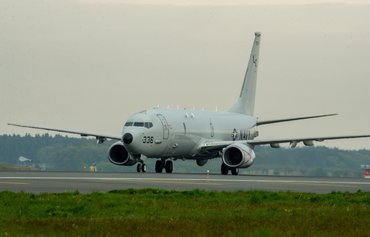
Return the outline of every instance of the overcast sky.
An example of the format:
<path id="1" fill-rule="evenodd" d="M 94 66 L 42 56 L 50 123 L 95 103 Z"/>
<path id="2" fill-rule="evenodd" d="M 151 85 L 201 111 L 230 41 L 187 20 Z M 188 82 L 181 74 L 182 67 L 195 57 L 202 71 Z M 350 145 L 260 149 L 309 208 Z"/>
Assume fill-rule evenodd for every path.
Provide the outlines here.
<path id="1" fill-rule="evenodd" d="M 226 110 L 234 103 L 240 91 L 255 31 L 262 32 L 255 115 L 262 119 L 269 119 L 330 113 L 340 113 L 336 117 L 260 127 L 260 138 L 278 138 L 337 135 L 370 134 L 370 1 L 302 1 L 278 0 L 272 1 L 210 0 L 190 1 L 181 0 L 161 1 L 141 0 L 137 1 L 121 0 L 66 0 L 62 1 L 46 0 L 0 0 L 0 134 L 17 134 L 34 133 L 32 130 L 6 126 L 6 122 L 12 122 L 114 135 L 119 135 L 125 120 L 133 113 L 152 106 Z M 370 149 L 370 139 L 323 142 L 325 146 L 353 149 L 365 148 Z"/>

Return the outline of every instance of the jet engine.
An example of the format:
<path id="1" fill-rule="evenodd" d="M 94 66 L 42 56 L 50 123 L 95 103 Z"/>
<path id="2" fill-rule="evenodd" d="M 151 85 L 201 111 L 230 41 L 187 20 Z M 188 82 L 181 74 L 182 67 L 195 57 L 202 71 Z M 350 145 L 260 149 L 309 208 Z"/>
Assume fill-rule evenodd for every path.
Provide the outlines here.
<path id="1" fill-rule="evenodd" d="M 114 143 L 109 149 L 109 156 L 108 158 L 110 162 L 116 165 L 132 166 L 133 165 L 137 163 L 137 160 L 131 155 L 128 152 L 121 141 Z"/>
<path id="2" fill-rule="evenodd" d="M 252 165 L 254 161 L 255 157 L 255 155 L 254 151 L 250 146 L 240 143 L 236 143 L 230 145 L 223 149 L 223 155 L 222 159 L 224 164 L 230 168 L 246 168 Z"/>

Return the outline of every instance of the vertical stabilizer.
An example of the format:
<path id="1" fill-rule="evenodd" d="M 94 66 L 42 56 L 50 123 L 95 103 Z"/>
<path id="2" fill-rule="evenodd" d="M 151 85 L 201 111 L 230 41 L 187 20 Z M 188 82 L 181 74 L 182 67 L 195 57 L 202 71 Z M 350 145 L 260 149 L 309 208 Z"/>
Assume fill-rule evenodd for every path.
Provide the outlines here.
<path id="1" fill-rule="evenodd" d="M 261 33 L 256 32 L 254 41 L 251 53 L 243 84 L 239 98 L 229 111 L 229 112 L 233 112 L 238 113 L 249 115 L 253 115 L 254 109 L 256 89 L 257 72 L 258 66 L 260 41 L 261 37 Z"/>

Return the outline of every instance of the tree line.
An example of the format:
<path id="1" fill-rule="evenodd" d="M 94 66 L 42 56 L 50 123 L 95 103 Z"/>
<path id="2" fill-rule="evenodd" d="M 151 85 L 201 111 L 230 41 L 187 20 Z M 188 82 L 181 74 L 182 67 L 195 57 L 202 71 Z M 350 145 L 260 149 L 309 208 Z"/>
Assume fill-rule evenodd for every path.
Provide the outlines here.
<path id="1" fill-rule="evenodd" d="M 113 143 L 109 140 L 103 144 L 96 144 L 95 139 L 77 138 L 73 138 L 59 135 L 51 136 L 48 133 L 34 136 L 28 135 L 23 136 L 17 135 L 0 135 L 0 162 L 15 164 L 20 164 L 19 157 L 21 156 L 31 159 L 31 165 L 38 167 L 43 167 L 47 170 L 64 171 L 82 171 L 87 170 L 90 165 L 95 164 L 98 171 L 111 172 L 136 172 L 136 167 L 117 166 L 110 163 L 107 158 L 109 146 Z M 296 175 L 319 176 L 332 176 L 357 177 L 361 176 L 361 164 L 370 164 L 370 150 L 343 150 L 335 148 L 319 147 L 301 147 L 292 149 L 288 148 L 273 149 L 268 146 L 258 146 L 255 151 L 257 157 L 254 164 L 249 169 L 241 169 L 241 173 L 249 174 L 268 175 Z M 182 172 L 205 173 L 208 171 L 212 173 L 219 173 L 220 169 L 221 159 L 212 159 L 204 166 L 200 167 L 196 165 L 195 161 L 178 161 L 174 163 L 174 172 Z M 146 163 L 148 167 L 148 171 L 154 172 L 154 168 L 156 159 L 148 159 Z"/>

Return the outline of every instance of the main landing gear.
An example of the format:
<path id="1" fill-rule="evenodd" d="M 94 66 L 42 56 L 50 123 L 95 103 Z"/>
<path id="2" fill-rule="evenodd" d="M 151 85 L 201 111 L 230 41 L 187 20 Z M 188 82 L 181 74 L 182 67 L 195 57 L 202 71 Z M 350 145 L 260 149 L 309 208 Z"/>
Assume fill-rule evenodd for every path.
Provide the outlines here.
<path id="1" fill-rule="evenodd" d="M 172 173 L 173 171 L 173 163 L 171 160 L 167 160 L 161 159 L 162 160 L 157 160 L 155 165 L 155 169 L 156 173 L 162 173 L 163 169 L 167 172 L 165 173 Z M 145 163 L 141 162 L 140 161 L 137 165 L 137 171 L 138 173 L 143 172 L 144 174 L 147 170 L 147 167 Z"/>
<path id="2" fill-rule="evenodd" d="M 144 174 L 147 170 L 146 164 L 141 162 L 137 164 L 137 171 L 138 173 L 143 172 Z"/>
<path id="3" fill-rule="evenodd" d="M 238 175 L 239 171 L 239 169 L 237 168 L 230 168 L 223 163 L 221 165 L 221 174 L 223 175 L 227 175 L 229 171 L 230 170 L 231 170 L 231 174 L 234 175 Z"/>
<path id="4" fill-rule="evenodd" d="M 162 173 L 163 169 L 165 169 L 166 173 L 172 173 L 173 171 L 173 162 L 171 160 L 167 160 L 167 161 L 163 159 L 159 160 L 157 160 L 155 165 L 155 169 L 156 173 Z"/>

